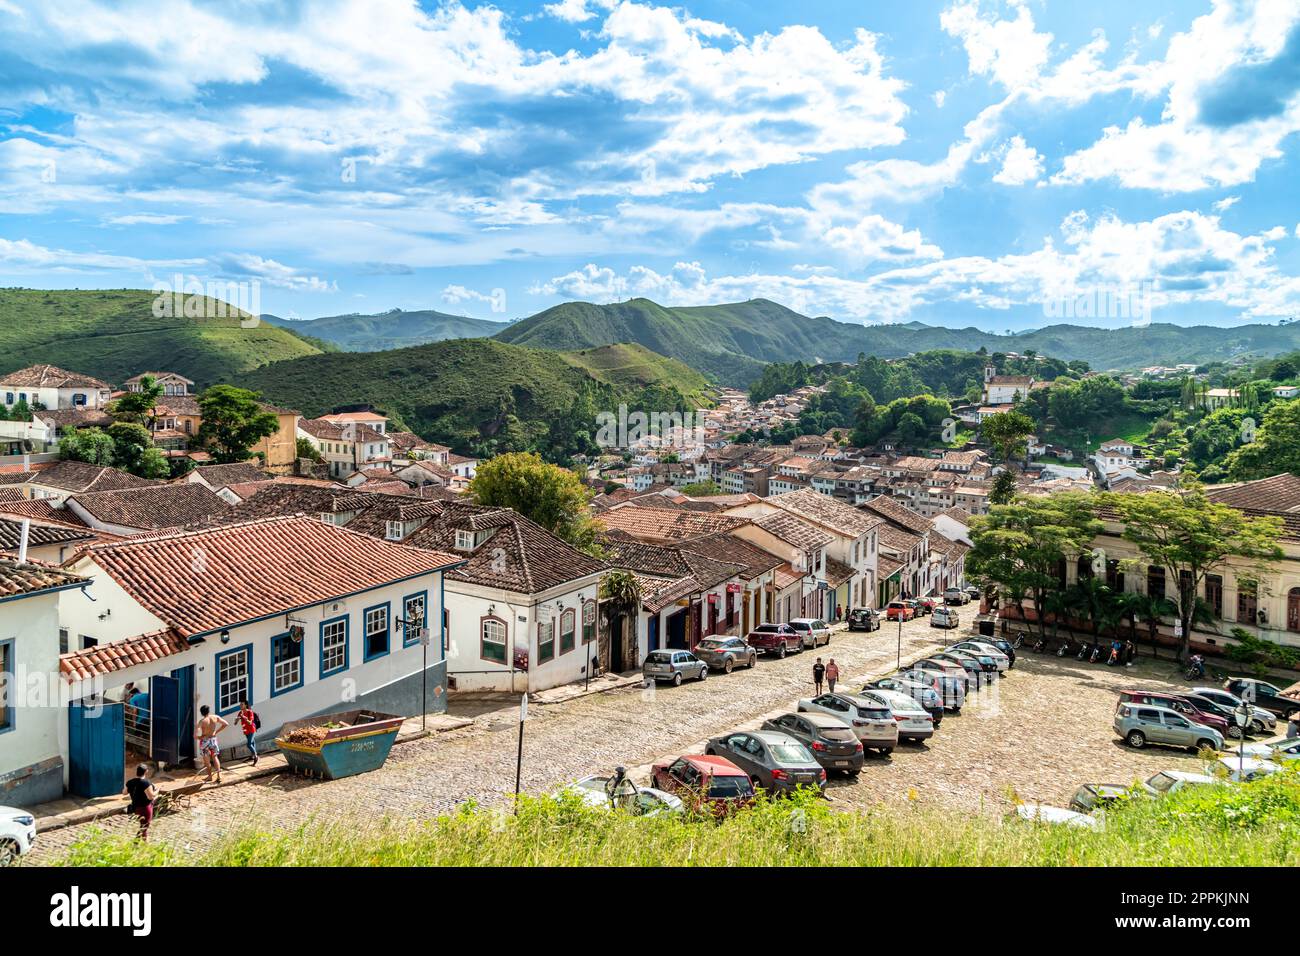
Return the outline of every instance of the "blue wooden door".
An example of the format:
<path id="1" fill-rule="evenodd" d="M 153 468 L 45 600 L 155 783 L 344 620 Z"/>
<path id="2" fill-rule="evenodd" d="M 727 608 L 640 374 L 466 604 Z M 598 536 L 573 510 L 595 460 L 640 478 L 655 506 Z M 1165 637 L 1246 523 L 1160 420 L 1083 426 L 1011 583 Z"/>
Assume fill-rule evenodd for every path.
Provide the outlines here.
<path id="1" fill-rule="evenodd" d="M 174 677 L 152 676 L 150 681 L 151 737 L 151 758 L 162 763 L 175 764 L 180 761 L 179 738 L 180 707 L 179 702 L 179 683 Z"/>
<path id="2" fill-rule="evenodd" d="M 657 614 L 649 618 L 648 641 L 647 647 L 650 652 L 659 649 L 659 618 Z"/>
<path id="3" fill-rule="evenodd" d="M 99 705 L 85 705 L 81 701 L 70 704 L 69 723 L 69 791 L 87 797 L 98 797 L 120 793 L 124 785 L 124 759 L 125 739 L 124 706 L 120 703 L 106 703 Z"/>
<path id="4" fill-rule="evenodd" d="M 197 718 L 194 709 L 194 664 L 174 670 L 171 675 L 178 683 L 178 712 L 179 756 L 182 761 L 196 756 L 194 732 Z"/>

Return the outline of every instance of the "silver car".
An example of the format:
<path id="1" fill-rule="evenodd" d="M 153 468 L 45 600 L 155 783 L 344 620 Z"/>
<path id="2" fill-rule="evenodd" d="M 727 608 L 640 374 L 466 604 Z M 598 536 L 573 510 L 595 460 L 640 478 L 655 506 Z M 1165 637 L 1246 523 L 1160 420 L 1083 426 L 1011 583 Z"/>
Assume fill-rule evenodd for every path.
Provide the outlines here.
<path id="1" fill-rule="evenodd" d="M 934 721 L 930 713 L 908 695 L 897 691 L 873 689 L 862 690 L 859 696 L 869 700 L 876 700 L 887 706 L 893 714 L 898 727 L 899 738 L 914 741 L 922 741 L 934 736 Z"/>
<path id="2" fill-rule="evenodd" d="M 896 676 L 902 680 L 908 680 L 929 685 L 941 696 L 944 708 L 958 714 L 964 705 L 966 696 L 966 683 L 964 673 L 962 677 L 952 677 L 942 671 L 918 668 L 900 671 Z"/>
<path id="3" fill-rule="evenodd" d="M 740 638 L 724 636 L 703 639 L 697 644 L 694 653 L 712 670 L 730 673 L 737 666 L 751 668 L 755 666 L 757 659 L 757 651 Z"/>
<path id="4" fill-rule="evenodd" d="M 670 681 L 674 686 L 679 686 L 686 678 L 705 680 L 708 673 L 708 665 L 690 652 L 681 650 L 661 650 L 649 652 L 643 665 L 643 677 L 646 682 Z"/>
<path id="5" fill-rule="evenodd" d="M 1229 711 L 1234 711 L 1242 705 L 1242 701 L 1237 695 L 1220 688 L 1199 686 L 1191 688 L 1191 694 L 1205 699 Z M 1271 712 L 1261 707 L 1252 704 L 1250 731 L 1254 734 L 1274 733 L 1277 724 L 1277 717 Z"/>
<path id="6" fill-rule="evenodd" d="M 788 622 L 789 627 L 799 633 L 804 647 L 810 649 L 829 644 L 831 639 L 831 632 L 829 626 L 823 621 L 819 619 L 803 618 L 805 619 L 794 619 Z"/>
<path id="7" fill-rule="evenodd" d="M 974 640 L 966 640 L 950 646 L 947 650 L 964 652 L 981 658 L 988 657 L 992 659 L 996 666 L 997 671 L 1000 675 L 1010 668 L 1010 661 L 1007 655 L 993 645 Z"/>
<path id="8" fill-rule="evenodd" d="M 811 712 L 827 714 L 840 719 L 853 730 L 865 749 L 874 749 L 885 754 L 891 753 L 897 744 L 899 736 L 898 726 L 890 709 L 879 701 L 856 695 L 838 693 L 822 694 L 815 698 L 798 700 L 797 708 L 798 712 Z"/>
<path id="9" fill-rule="evenodd" d="M 1132 747 L 1141 748 L 1150 743 L 1186 748 L 1194 751 L 1204 748 L 1223 750 L 1225 740 L 1217 730 L 1191 721 L 1186 716 L 1168 708 L 1151 705 L 1122 703 L 1116 710 L 1113 722 L 1114 731 Z"/>

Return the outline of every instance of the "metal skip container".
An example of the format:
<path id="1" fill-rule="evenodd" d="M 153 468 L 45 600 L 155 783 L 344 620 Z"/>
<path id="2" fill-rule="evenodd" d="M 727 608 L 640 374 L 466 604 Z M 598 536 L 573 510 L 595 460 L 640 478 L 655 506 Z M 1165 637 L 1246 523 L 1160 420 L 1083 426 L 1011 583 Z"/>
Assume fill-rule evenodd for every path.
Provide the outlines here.
<path id="1" fill-rule="evenodd" d="M 405 717 L 364 710 L 354 710 L 289 722 L 283 725 L 275 743 L 290 769 L 310 777 L 332 780 L 378 769 L 384 764 Z M 295 735 L 294 731 L 313 731 Z"/>

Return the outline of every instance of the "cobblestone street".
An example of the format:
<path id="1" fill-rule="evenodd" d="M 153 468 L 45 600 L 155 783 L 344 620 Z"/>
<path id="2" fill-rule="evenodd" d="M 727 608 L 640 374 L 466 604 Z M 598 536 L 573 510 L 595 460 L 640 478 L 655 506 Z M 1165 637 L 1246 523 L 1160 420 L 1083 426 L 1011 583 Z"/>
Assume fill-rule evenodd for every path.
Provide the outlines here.
<path id="1" fill-rule="evenodd" d="M 1173 750 L 1132 751 L 1122 746 L 1109 727 L 1118 690 L 1127 685 L 1165 686 L 1174 675 L 1172 662 L 1115 669 L 1023 653 L 1011 675 L 971 698 L 961 716 L 948 715 L 928 746 L 901 745 L 890 758 L 870 758 L 858 782 L 833 781 L 834 801 L 851 807 L 908 799 L 909 790 L 922 802 L 965 808 L 1004 806 L 1008 787 L 1026 799 L 1062 805 L 1079 783 L 1090 780 L 1127 782 L 1166 766 L 1195 767 L 1193 756 Z M 191 809 L 156 820 L 151 837 L 189 848 L 200 848 L 247 820 L 275 827 L 297 826 L 309 817 L 370 819 L 385 814 L 403 817 L 437 816 L 470 799 L 491 805 L 507 798 L 513 789 L 516 747 L 516 705 L 478 715 L 472 726 L 398 746 L 380 771 L 332 782 L 308 781 L 285 774 L 202 793 Z M 621 764 L 634 768 L 702 743 L 705 738 L 792 708 L 797 697 L 811 695 L 811 651 L 782 660 L 761 659 L 757 667 L 674 688 L 629 688 L 530 709 L 525 735 L 523 787 L 530 792 L 544 792 L 570 780 Z M 817 655 L 836 658 L 846 676 L 840 687 L 856 690 L 864 677 L 892 671 L 896 652 L 896 625 L 869 634 L 840 632 Z M 41 834 L 31 862 L 49 860 L 91 826 L 129 832 L 134 823 L 122 815 L 97 823 Z M 902 657 L 906 663 L 956 636 L 930 628 L 927 618 L 904 625 Z"/>

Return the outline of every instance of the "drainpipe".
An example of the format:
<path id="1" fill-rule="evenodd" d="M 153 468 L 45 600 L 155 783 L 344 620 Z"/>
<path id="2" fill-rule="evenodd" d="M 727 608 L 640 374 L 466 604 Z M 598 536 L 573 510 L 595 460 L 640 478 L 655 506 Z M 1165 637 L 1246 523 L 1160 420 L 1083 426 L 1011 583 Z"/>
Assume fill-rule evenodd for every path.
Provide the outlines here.
<path id="1" fill-rule="evenodd" d="M 18 549 L 17 562 L 20 564 L 26 564 L 30 530 L 30 519 L 24 517 L 21 524 L 20 537 Z"/>

